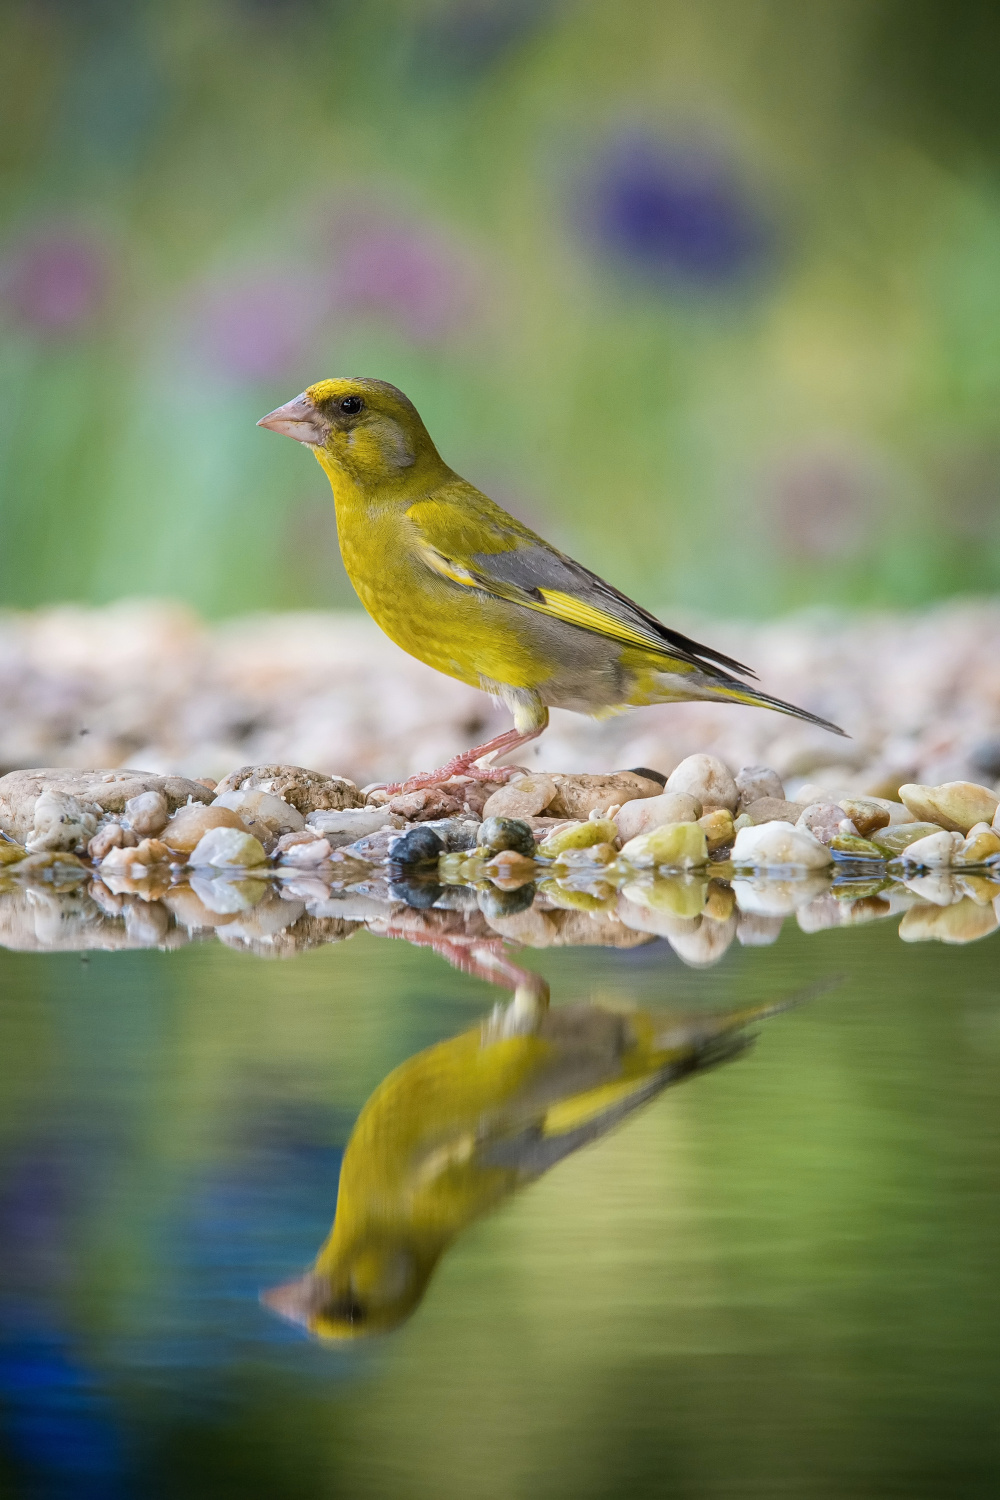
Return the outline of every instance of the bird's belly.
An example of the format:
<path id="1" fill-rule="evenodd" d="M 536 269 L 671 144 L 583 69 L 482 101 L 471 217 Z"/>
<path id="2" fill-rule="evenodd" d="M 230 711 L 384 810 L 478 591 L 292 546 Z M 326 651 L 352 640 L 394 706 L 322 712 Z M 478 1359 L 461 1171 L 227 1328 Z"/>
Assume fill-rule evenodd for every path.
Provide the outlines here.
<path id="1" fill-rule="evenodd" d="M 405 558 L 399 562 L 382 557 L 380 566 L 372 567 L 368 556 L 356 558 L 349 547 L 342 547 L 346 570 L 364 607 L 383 631 L 405 651 L 435 669 L 477 687 L 494 682 L 517 688 L 534 689 L 550 675 L 550 665 L 512 614 L 525 613 L 503 601 L 435 577 Z"/>

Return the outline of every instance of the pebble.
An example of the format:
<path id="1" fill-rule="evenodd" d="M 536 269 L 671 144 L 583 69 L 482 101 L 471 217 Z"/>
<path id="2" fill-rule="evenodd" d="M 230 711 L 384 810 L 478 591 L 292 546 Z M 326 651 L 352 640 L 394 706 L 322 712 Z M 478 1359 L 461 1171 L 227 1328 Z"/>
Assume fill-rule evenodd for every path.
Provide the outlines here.
<path id="1" fill-rule="evenodd" d="M 992 905 L 981 906 L 966 896 L 956 903 L 948 906 L 915 906 L 905 913 L 898 929 L 900 938 L 907 942 L 935 940 L 950 944 L 963 944 L 979 940 L 996 930 L 1000 922 Z"/>
<path id="2" fill-rule="evenodd" d="M 719 759 L 711 755 L 695 754 L 683 759 L 667 779 L 666 788 L 670 791 L 687 793 L 701 803 L 703 811 L 721 807 L 735 814 L 740 796 L 735 781 L 728 767 Z"/>
<path id="3" fill-rule="evenodd" d="M 174 851 L 181 854 L 189 854 L 209 831 L 216 828 L 228 828 L 245 833 L 249 831 L 237 813 L 224 805 L 205 806 L 193 804 L 182 808 L 171 818 L 162 833 L 163 841 Z"/>
<path id="4" fill-rule="evenodd" d="M 554 859 L 571 850 L 585 850 L 595 846 L 614 843 L 618 835 L 618 823 L 609 819 L 594 818 L 586 820 L 568 823 L 540 843 L 537 848 L 537 853 L 541 858 Z"/>
<path id="5" fill-rule="evenodd" d="M 144 839 L 135 848 L 113 847 L 101 862 L 101 871 L 102 879 L 109 874 L 129 875 L 136 866 L 142 867 L 144 873 L 150 866 L 170 863 L 171 852 L 167 845 L 157 839 Z"/>
<path id="6" fill-rule="evenodd" d="M 211 802 L 212 793 L 195 781 L 179 776 L 163 776 L 130 769 L 108 771 L 50 768 L 44 769 L 13 771 L 0 779 L 0 831 L 23 844 L 33 828 L 36 802 L 46 792 L 73 797 L 86 810 L 97 814 L 122 814 L 128 801 L 146 791 L 159 790 L 163 792 L 171 810 L 183 805 L 191 798 L 198 802 Z"/>
<path id="7" fill-rule="evenodd" d="M 589 774 L 553 775 L 556 786 L 556 794 L 545 810 L 552 816 L 580 820 L 588 818 L 593 811 L 603 816 L 612 808 L 640 798 L 651 798 L 661 794 L 664 788 L 658 780 L 633 771 L 622 771 L 604 775 Z"/>
<path id="8" fill-rule="evenodd" d="M 263 863 L 267 857 L 260 841 L 251 833 L 229 826 L 217 826 L 208 829 L 191 852 L 188 861 L 191 866 L 250 867 Z"/>
<path id="9" fill-rule="evenodd" d="M 293 765 L 270 764 L 242 767 L 225 777 L 217 786 L 218 794 L 243 790 L 259 790 L 271 793 L 289 803 L 304 817 L 315 811 L 359 807 L 364 805 L 364 797 L 354 782 L 345 777 L 330 775 Z"/>
<path id="10" fill-rule="evenodd" d="M 322 810 L 310 813 L 306 820 L 306 828 L 327 839 L 332 850 L 354 842 L 359 838 L 384 828 L 397 829 L 401 826 L 401 820 L 389 811 L 388 807 L 365 807 L 336 810 Z"/>
<path id="11" fill-rule="evenodd" d="M 901 856 L 905 863 L 931 868 L 940 867 L 950 867 L 958 862 L 957 857 L 964 844 L 962 833 L 939 830 L 934 833 L 914 841 L 906 847 Z"/>
<path id="12" fill-rule="evenodd" d="M 868 838 L 876 831 L 890 825 L 890 813 L 880 802 L 866 798 L 844 798 L 840 804 L 859 835 L 864 838 Z"/>
<path id="13" fill-rule="evenodd" d="M 98 819 L 95 812 L 85 809 L 77 798 L 65 792 L 46 790 L 37 797 L 33 811 L 33 827 L 23 843 L 29 853 L 63 851 L 84 853 L 90 839 L 96 831 Z"/>
<path id="14" fill-rule="evenodd" d="M 841 825 L 844 819 L 844 811 L 840 805 L 828 802 L 816 801 L 805 807 L 796 821 L 796 826 L 807 830 L 822 843 L 828 845 L 841 834 Z"/>
<path id="15" fill-rule="evenodd" d="M 437 860 L 445 850 L 445 843 L 434 830 L 425 825 L 418 825 L 401 835 L 397 835 L 390 845 L 388 852 L 391 863 L 413 865 Z"/>
<path id="16" fill-rule="evenodd" d="M 755 765 L 742 768 L 734 778 L 739 800 L 737 805 L 741 811 L 754 802 L 764 798 L 786 800 L 785 790 L 779 774 L 772 767 Z"/>
<path id="17" fill-rule="evenodd" d="M 697 820 L 705 833 L 709 852 L 712 853 L 731 844 L 735 838 L 735 827 L 732 815 L 727 809 L 714 809 Z"/>
<path id="18" fill-rule="evenodd" d="M 236 813 L 248 831 L 260 840 L 266 849 L 284 834 L 301 830 L 305 825 L 304 816 L 296 807 L 282 797 L 262 789 L 244 788 L 225 792 L 217 796 L 212 806 L 226 808 Z"/>
<path id="19" fill-rule="evenodd" d="M 161 790 L 150 790 L 127 800 L 123 812 L 123 823 L 141 838 L 158 835 L 166 825 L 170 812 L 166 796 Z"/>
<path id="20" fill-rule="evenodd" d="M 805 806 L 800 803 L 790 802 L 782 799 L 762 798 L 745 808 L 740 815 L 748 817 L 755 826 L 777 821 L 795 824 L 805 810 Z M 840 817 L 844 815 L 841 810 Z"/>
<path id="21" fill-rule="evenodd" d="M 96 833 L 90 840 L 87 847 L 88 857 L 93 861 L 99 863 L 113 847 L 135 847 L 140 840 L 132 829 L 126 829 L 116 819 L 110 819 L 100 825 Z"/>
<path id="22" fill-rule="evenodd" d="M 483 811 L 484 818 L 509 818 L 520 819 L 540 815 L 555 799 L 557 788 L 555 780 L 545 775 L 521 775 L 494 791 L 485 804 Z"/>
<path id="23" fill-rule="evenodd" d="M 884 852 L 869 840 L 852 833 L 841 832 L 832 839 L 829 845 L 832 852 L 857 859 L 885 859 Z"/>
<path id="24" fill-rule="evenodd" d="M 330 857 L 331 847 L 327 839 L 320 837 L 303 839 L 299 836 L 300 841 L 289 844 L 281 852 L 281 861 L 285 866 L 300 867 L 311 867 L 322 863 Z M 296 834 L 286 836 L 295 840 Z"/>
<path id="25" fill-rule="evenodd" d="M 479 847 L 494 852 L 506 849 L 511 849 L 530 857 L 535 853 L 535 840 L 531 828 L 520 819 L 496 816 L 490 816 L 481 823 L 477 831 L 476 842 Z"/>
<path id="26" fill-rule="evenodd" d="M 387 804 L 388 811 L 411 822 L 427 821 L 449 817 L 462 811 L 464 805 L 462 799 L 452 795 L 440 785 L 407 793 L 402 793 L 390 798 Z"/>
<path id="27" fill-rule="evenodd" d="M 21 861 L 26 857 L 26 851 L 20 846 L 12 843 L 0 842 L 0 867 L 12 865 Z"/>
<path id="28" fill-rule="evenodd" d="M 971 829 L 957 855 L 956 864 L 979 865 L 996 859 L 1000 854 L 1000 836 L 984 824 L 980 824 Z"/>
<path id="29" fill-rule="evenodd" d="M 621 857 L 624 862 L 636 868 L 665 867 L 683 869 L 699 867 L 707 863 L 708 853 L 706 834 L 696 821 L 662 825 L 627 842 L 622 848 Z"/>
<path id="30" fill-rule="evenodd" d="M 625 842 L 664 824 L 696 821 L 702 816 L 703 808 L 701 803 L 688 794 L 669 791 L 656 796 L 627 801 L 614 816 L 619 836 Z"/>
<path id="31" fill-rule="evenodd" d="M 889 857 L 900 856 L 909 845 L 925 837 L 941 831 L 935 823 L 911 822 L 904 824 L 891 824 L 885 828 L 876 831 L 872 836 L 872 842 Z"/>
<path id="32" fill-rule="evenodd" d="M 916 818 L 936 823 L 941 828 L 966 834 L 973 825 L 981 821 L 991 822 L 997 814 L 1000 798 L 990 789 L 971 782 L 954 781 L 935 786 L 908 784 L 899 787 L 899 798 Z"/>
<path id="33" fill-rule="evenodd" d="M 787 821 L 775 821 L 752 827 L 743 827 L 737 834 L 731 857 L 735 865 L 752 865 L 759 868 L 774 866 L 793 865 L 805 868 L 820 868 L 831 863 L 832 857 L 827 847 L 806 828 L 797 827 Z"/>

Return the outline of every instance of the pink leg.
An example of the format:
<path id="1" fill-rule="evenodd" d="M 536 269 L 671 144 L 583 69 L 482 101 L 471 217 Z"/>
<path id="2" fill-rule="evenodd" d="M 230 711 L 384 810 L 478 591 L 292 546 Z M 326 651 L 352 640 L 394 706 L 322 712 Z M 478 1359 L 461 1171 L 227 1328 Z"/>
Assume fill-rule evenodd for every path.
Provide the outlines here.
<path id="1" fill-rule="evenodd" d="M 439 785 L 456 776 L 470 776 L 476 780 L 504 782 L 514 774 L 518 767 L 482 767 L 476 764 L 482 757 L 515 751 L 538 737 L 546 726 L 546 722 L 526 732 L 511 729 L 482 745 L 469 749 L 436 770 L 412 776 L 402 783 L 388 785 L 383 789 L 393 795 Z"/>

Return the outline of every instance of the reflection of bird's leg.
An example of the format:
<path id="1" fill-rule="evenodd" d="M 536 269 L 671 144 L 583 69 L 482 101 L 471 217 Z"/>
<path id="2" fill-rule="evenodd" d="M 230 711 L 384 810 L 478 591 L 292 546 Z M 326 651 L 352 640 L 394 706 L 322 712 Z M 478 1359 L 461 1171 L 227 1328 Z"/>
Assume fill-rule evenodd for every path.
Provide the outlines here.
<path id="1" fill-rule="evenodd" d="M 454 917 L 453 913 L 422 913 L 407 913 L 403 921 L 389 921 L 381 931 L 384 936 L 401 939 L 418 946 L 426 946 L 461 971 L 515 992 L 512 1007 L 520 1006 L 522 1012 L 538 1013 L 548 1008 L 550 988 L 540 976 L 513 961 L 502 938 L 491 938 L 432 928 L 421 928 L 413 919 L 418 916 L 425 924 L 429 915 Z"/>
<path id="2" fill-rule="evenodd" d="M 438 785 L 455 776 L 472 776 L 478 780 L 506 782 L 518 767 L 485 767 L 477 764 L 480 760 L 517 750 L 540 736 L 548 725 L 548 710 L 533 690 L 497 690 L 497 695 L 502 697 L 514 711 L 515 727 L 485 743 L 467 750 L 436 770 L 415 775 L 400 783 L 384 788 L 392 795 Z"/>

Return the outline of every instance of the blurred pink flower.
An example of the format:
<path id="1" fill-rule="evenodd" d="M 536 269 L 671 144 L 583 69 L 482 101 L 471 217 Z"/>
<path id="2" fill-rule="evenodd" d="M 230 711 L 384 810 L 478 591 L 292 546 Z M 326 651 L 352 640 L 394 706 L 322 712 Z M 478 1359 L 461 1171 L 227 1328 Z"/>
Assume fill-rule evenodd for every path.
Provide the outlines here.
<path id="1" fill-rule="evenodd" d="M 454 332 L 476 312 L 481 293 L 481 277 L 468 252 L 442 231 L 412 222 L 372 219 L 353 228 L 343 239 L 331 285 L 334 307 L 344 314 L 376 313 L 394 323 L 414 342 L 433 342 Z"/>
<path id="2" fill-rule="evenodd" d="M 23 242 L 0 259 L 0 301 L 19 323 L 43 335 L 56 335 L 73 331 L 96 315 L 104 302 L 110 282 L 110 268 L 107 254 L 88 237 L 70 230 L 52 230 Z"/>
<path id="3" fill-rule="evenodd" d="M 268 273 L 214 281 L 195 298 L 193 341 L 199 360 L 215 373 L 246 380 L 264 380 L 291 374 L 302 364 L 312 343 L 315 322 L 326 312 L 326 298 L 321 286 L 306 272 L 291 274 Z"/>

